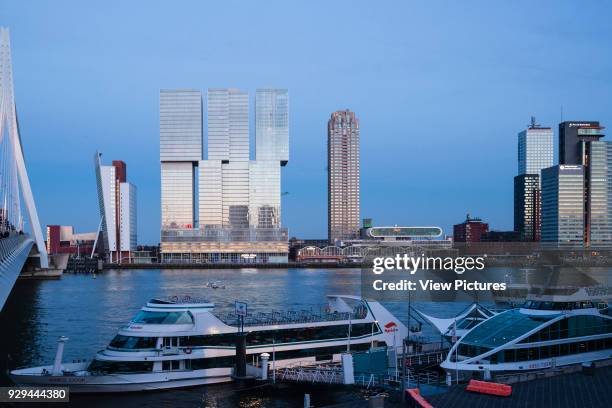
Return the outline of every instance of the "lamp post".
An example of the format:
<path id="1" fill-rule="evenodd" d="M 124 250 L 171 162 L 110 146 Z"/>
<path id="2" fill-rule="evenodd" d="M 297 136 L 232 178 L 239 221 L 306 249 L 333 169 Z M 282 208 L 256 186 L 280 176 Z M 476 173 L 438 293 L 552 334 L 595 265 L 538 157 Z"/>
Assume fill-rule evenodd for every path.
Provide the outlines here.
<path id="1" fill-rule="evenodd" d="M 371 334 L 371 349 L 373 349 L 373 344 L 374 340 L 373 335 L 374 337 L 374 326 L 378 324 L 378 322 L 376 319 L 372 324 L 371 329 L 372 327 Z"/>

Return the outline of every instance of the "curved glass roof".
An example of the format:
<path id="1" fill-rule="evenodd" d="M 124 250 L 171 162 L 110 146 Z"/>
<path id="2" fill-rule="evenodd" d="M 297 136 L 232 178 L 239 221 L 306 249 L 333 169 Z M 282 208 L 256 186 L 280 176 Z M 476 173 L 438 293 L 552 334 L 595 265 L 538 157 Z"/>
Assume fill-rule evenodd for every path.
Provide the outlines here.
<path id="1" fill-rule="evenodd" d="M 460 340 L 461 343 L 470 345 L 494 348 L 498 347 L 513 340 L 539 326 L 545 323 L 543 322 L 556 316 L 532 316 L 523 314 L 517 309 L 513 309 L 501 313 L 492 317 L 473 329 Z"/>
<path id="2" fill-rule="evenodd" d="M 376 238 L 391 237 L 438 237 L 442 235 L 442 229 L 438 227 L 401 227 L 397 226 L 395 227 L 373 227 L 369 229 L 369 235 Z"/>

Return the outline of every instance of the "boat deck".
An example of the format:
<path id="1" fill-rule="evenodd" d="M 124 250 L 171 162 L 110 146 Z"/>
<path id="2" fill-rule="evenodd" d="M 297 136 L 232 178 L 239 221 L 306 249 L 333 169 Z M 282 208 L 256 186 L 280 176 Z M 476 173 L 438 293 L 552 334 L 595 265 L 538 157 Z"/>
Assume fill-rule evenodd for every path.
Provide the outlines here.
<path id="1" fill-rule="evenodd" d="M 608 408 L 612 399 L 612 366 L 596 368 L 594 374 L 590 375 L 580 372 L 562 375 L 519 383 L 512 384 L 512 395 L 508 397 L 502 397 L 486 395 L 466 391 L 463 385 L 452 387 L 449 392 L 425 397 L 433 406 L 441 408 L 448 407 L 468 407 L 475 408 L 494 407 L 498 408 L 511 407 L 553 407 L 566 408 L 575 407 Z"/>

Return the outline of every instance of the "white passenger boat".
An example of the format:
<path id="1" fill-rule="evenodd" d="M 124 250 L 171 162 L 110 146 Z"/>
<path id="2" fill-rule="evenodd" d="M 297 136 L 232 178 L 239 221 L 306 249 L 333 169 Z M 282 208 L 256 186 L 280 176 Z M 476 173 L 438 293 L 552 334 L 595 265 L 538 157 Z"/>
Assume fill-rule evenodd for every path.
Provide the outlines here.
<path id="1" fill-rule="evenodd" d="M 462 372 L 470 376 L 481 376 L 486 379 L 496 374 L 529 371 L 597 361 L 612 358 L 612 312 L 607 305 L 612 293 L 609 287 L 590 287 L 570 290 L 557 288 L 540 295 L 530 295 L 522 307 L 508 310 L 495 315 L 477 325 L 464 335 L 451 349 L 441 367 L 451 374 Z"/>
<path id="2" fill-rule="evenodd" d="M 236 336 L 240 326 L 240 319 L 234 314 L 216 315 L 213 304 L 188 298 L 175 298 L 168 299 L 155 299 L 148 302 L 126 327 L 121 328 L 107 348 L 97 353 L 92 361 L 79 363 L 61 363 L 64 342 L 61 338 L 54 365 L 12 370 L 9 377 L 18 385 L 69 386 L 71 392 L 121 392 L 155 390 L 192 386 L 230 381 L 234 368 Z M 263 353 L 270 354 L 270 364 L 278 368 L 297 363 L 314 363 L 320 361 L 339 361 L 343 352 L 366 350 L 373 346 L 400 347 L 408 329 L 378 302 L 365 300 L 356 296 L 328 296 L 328 305 L 319 312 L 308 311 L 259 313 L 245 317 L 243 330 L 247 333 L 247 362 L 255 361 Z"/>

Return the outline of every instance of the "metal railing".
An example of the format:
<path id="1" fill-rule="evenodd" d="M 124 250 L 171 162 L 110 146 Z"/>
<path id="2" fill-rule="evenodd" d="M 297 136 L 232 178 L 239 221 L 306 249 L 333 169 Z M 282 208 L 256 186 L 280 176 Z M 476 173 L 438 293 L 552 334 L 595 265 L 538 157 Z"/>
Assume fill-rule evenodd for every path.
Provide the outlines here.
<path id="1" fill-rule="evenodd" d="M 306 323 L 319 322 L 359 320 L 364 319 L 367 315 L 367 309 L 364 308 L 352 313 L 346 312 L 342 313 L 336 312 L 325 312 L 323 306 L 318 313 L 312 310 L 288 311 L 275 311 L 267 313 L 263 312 L 247 315 L 244 320 L 244 326 L 251 326 Z M 215 315 L 224 323 L 231 326 L 235 326 L 240 324 L 240 318 L 235 313 L 228 313 Z"/>

